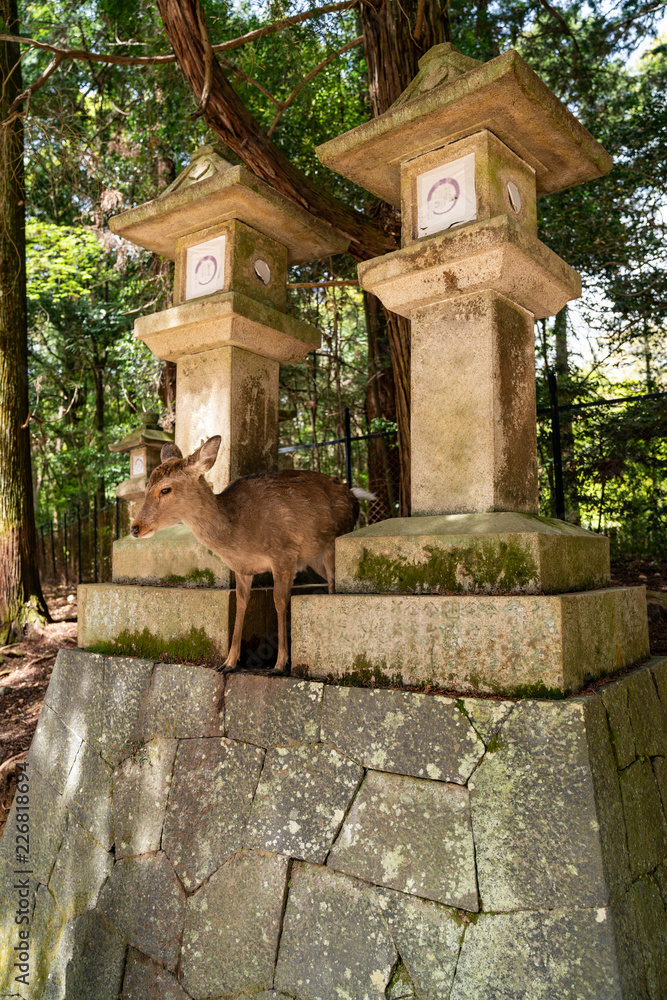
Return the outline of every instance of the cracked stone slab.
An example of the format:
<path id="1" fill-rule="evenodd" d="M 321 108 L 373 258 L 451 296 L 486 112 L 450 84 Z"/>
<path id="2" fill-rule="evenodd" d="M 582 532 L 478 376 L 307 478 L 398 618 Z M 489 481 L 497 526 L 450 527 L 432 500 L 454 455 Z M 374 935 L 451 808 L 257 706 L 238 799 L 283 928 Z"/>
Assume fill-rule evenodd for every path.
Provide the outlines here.
<path id="1" fill-rule="evenodd" d="M 631 903 L 633 907 L 638 935 L 634 945 L 641 951 L 645 978 L 651 1000 L 660 1000 L 667 996 L 667 916 L 662 898 L 656 881 L 650 876 L 634 883 L 630 892 Z"/>
<path id="2" fill-rule="evenodd" d="M 98 753 L 85 743 L 82 743 L 70 771 L 64 791 L 63 802 L 81 824 L 107 851 L 113 845 L 112 819 L 112 768 Z"/>
<path id="3" fill-rule="evenodd" d="M 372 887 L 322 867 L 296 862 L 293 866 L 275 977 L 275 988 L 303 1000 L 383 1000 L 398 956 L 382 914 L 378 899 Z"/>
<path id="4" fill-rule="evenodd" d="M 101 887 L 114 866 L 114 858 L 70 815 L 64 838 L 57 855 L 49 883 L 49 887 L 57 903 L 68 921 L 78 916 L 95 905 Z"/>
<path id="5" fill-rule="evenodd" d="M 322 710 L 323 684 L 289 678 L 273 677 L 234 673 L 228 678 L 225 695 L 226 735 L 230 738 L 252 743 L 265 748 L 315 742 L 319 741 Z"/>
<path id="6" fill-rule="evenodd" d="M 101 734 L 103 711 L 103 691 L 105 660 L 104 656 L 77 649 L 69 650 L 61 649 L 58 653 L 52 674 L 44 699 L 44 704 L 57 714 L 64 723 L 82 739 L 88 742 L 95 742 Z"/>
<path id="7" fill-rule="evenodd" d="M 117 862 L 99 897 L 98 908 L 111 924 L 131 945 L 173 971 L 177 965 L 185 908 L 185 894 L 166 855 L 162 852 L 154 855 L 123 859 Z"/>
<path id="8" fill-rule="evenodd" d="M 176 758 L 172 784 L 163 832 L 163 845 L 185 887 L 189 890 L 197 886 L 234 854 L 240 851 L 264 757 L 263 749 L 223 738 L 204 738 L 181 741 Z"/>
<path id="9" fill-rule="evenodd" d="M 51 967 L 42 1000 L 113 1000 L 117 1000 L 122 983 L 126 946 L 124 939 L 106 922 L 97 910 L 91 910 L 67 925 L 62 936 L 57 956 Z"/>
<path id="10" fill-rule="evenodd" d="M 667 758 L 657 757 L 652 760 L 652 764 L 662 803 L 663 813 L 667 818 Z"/>
<path id="11" fill-rule="evenodd" d="M 64 835 L 67 821 L 65 805 L 62 796 L 36 771 L 28 767 L 30 830 L 29 866 L 36 881 L 47 885 L 53 867 L 56 855 Z M 16 829 L 17 813 L 21 814 L 23 806 L 17 802 L 20 796 L 18 793 L 14 798 L 6 824 L 4 834 L 0 842 L 0 855 L 14 867 L 17 858 L 15 837 L 11 834 Z"/>
<path id="12" fill-rule="evenodd" d="M 141 725 L 144 738 L 149 739 L 156 737 L 179 738 L 223 736 L 223 717 L 221 713 L 224 683 L 222 675 L 209 668 L 180 664 L 159 663 L 154 667 L 150 688 L 144 702 Z"/>
<path id="13" fill-rule="evenodd" d="M 490 699 L 465 698 L 460 699 L 460 703 L 467 714 L 472 725 L 486 745 L 490 743 L 514 707 L 515 702 L 507 701 L 498 701 Z"/>
<path id="14" fill-rule="evenodd" d="M 662 706 L 667 712 L 667 657 L 650 661 L 648 665 L 651 669 Z"/>
<path id="15" fill-rule="evenodd" d="M 443 781 L 465 784 L 484 753 L 484 744 L 455 700 L 440 696 L 389 690 L 334 686 L 325 686 L 322 725 L 322 740 L 369 768 Z"/>
<path id="16" fill-rule="evenodd" d="M 623 814 L 619 777 L 611 742 L 608 720 L 604 705 L 599 697 L 587 698 L 581 700 L 584 712 L 589 761 L 593 780 L 596 813 L 599 826 L 602 860 L 610 901 L 620 898 L 630 888 L 631 878 L 625 828 L 621 818 Z"/>
<path id="17" fill-rule="evenodd" d="M 179 984 L 177 979 L 165 969 L 135 949 L 131 947 L 127 959 L 121 1000 L 188 1000 L 188 996 Z"/>
<path id="18" fill-rule="evenodd" d="M 64 724 L 58 715 L 44 704 L 28 755 L 28 761 L 58 792 L 63 793 L 66 781 L 81 744 L 81 738 Z"/>
<path id="19" fill-rule="evenodd" d="M 111 764 L 117 764 L 131 754 L 136 743 L 142 740 L 143 735 L 141 731 L 143 705 L 149 691 L 154 662 L 140 658 L 122 657 L 107 657 L 105 663 L 103 689 L 103 706 L 101 730 L 98 742 L 103 757 Z"/>
<path id="20" fill-rule="evenodd" d="M 175 756 L 178 748 L 178 740 L 156 739 L 144 745 L 131 757 L 126 759 L 113 773 L 113 827 L 116 859 L 159 851 Z"/>
<path id="21" fill-rule="evenodd" d="M 613 747 L 619 769 L 629 766 L 636 758 L 634 735 L 630 719 L 628 692 L 627 684 L 619 681 L 606 686 L 602 687 L 599 692 L 608 715 Z"/>
<path id="22" fill-rule="evenodd" d="M 667 856 L 667 822 L 664 815 L 657 784 L 649 759 L 639 759 L 619 774 L 631 871 L 634 879 L 653 871 Z"/>
<path id="23" fill-rule="evenodd" d="M 28 987 L 19 987 L 20 994 L 30 998 L 39 997 L 43 991 L 48 978 L 50 969 L 58 954 L 61 938 L 65 927 L 66 919 L 46 886 L 40 885 L 37 891 L 34 910 L 30 928 L 31 936 L 31 949 L 29 981 Z"/>
<path id="24" fill-rule="evenodd" d="M 420 899 L 390 890 L 376 889 L 380 905 L 397 949 L 417 990 L 418 1000 L 440 1000 L 444 997 L 448 998 L 453 981 L 465 926 L 459 912 L 432 901 Z"/>
<path id="25" fill-rule="evenodd" d="M 525 701 L 517 705 L 499 732 L 495 752 L 488 752 L 470 783 L 472 812 L 480 895 L 484 909 L 502 911 L 579 906 L 605 906 L 609 898 L 603 866 L 593 780 L 589 761 L 584 708 L 580 700 L 556 702 Z"/>
<path id="26" fill-rule="evenodd" d="M 625 681 L 628 689 L 628 700 L 636 753 L 640 756 L 667 756 L 667 711 L 661 704 L 651 670 L 646 667 L 629 675 Z"/>
<path id="27" fill-rule="evenodd" d="M 467 927 L 450 1000 L 517 1000 L 525 998 L 532 1000 L 601 1000 L 623 1000 L 617 971 L 613 929 L 608 909 L 556 910 L 546 913 L 480 914 L 478 921 Z"/>
<path id="28" fill-rule="evenodd" d="M 369 770 L 364 780 L 327 861 L 329 867 L 383 886 L 472 911 L 478 911 L 478 902 L 468 790 L 455 785 Z"/>
<path id="29" fill-rule="evenodd" d="M 223 865 L 187 902 L 181 961 L 184 989 L 197 1000 L 217 996 L 227 996 L 245 992 L 251 993 L 272 987 L 275 961 L 281 930 L 282 915 L 290 862 L 287 857 L 261 852 L 242 851 Z"/>
<path id="30" fill-rule="evenodd" d="M 323 863 L 343 820 L 346 810 L 364 774 L 362 767 L 322 743 L 288 748 L 278 748 L 267 752 L 243 846 L 273 851 L 316 863 Z"/>

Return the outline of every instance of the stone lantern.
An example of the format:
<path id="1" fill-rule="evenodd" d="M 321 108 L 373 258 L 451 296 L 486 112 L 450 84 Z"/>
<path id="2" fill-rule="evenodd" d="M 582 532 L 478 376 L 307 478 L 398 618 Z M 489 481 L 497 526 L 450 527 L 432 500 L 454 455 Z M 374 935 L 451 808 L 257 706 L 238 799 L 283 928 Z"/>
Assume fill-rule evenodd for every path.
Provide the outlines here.
<path id="1" fill-rule="evenodd" d="M 131 517 L 135 503 L 143 500 L 146 485 L 151 473 L 160 463 L 160 450 L 165 443 L 173 441 L 173 434 L 163 431 L 157 423 L 157 412 L 146 411 L 139 415 L 141 420 L 139 428 L 128 435 L 118 443 L 109 445 L 109 450 L 113 453 L 128 453 L 130 463 L 130 477 L 119 484 L 116 491 L 118 497 L 130 503 Z"/>
<path id="2" fill-rule="evenodd" d="M 176 262 L 172 308 L 137 319 L 134 333 L 159 358 L 177 363 L 175 443 L 188 455 L 210 436 L 220 434 L 223 440 L 216 462 L 207 478 L 217 493 L 236 478 L 278 467 L 279 365 L 297 363 L 320 344 L 320 332 L 287 312 L 287 266 L 346 250 L 349 240 L 240 166 L 233 166 L 207 145 L 196 151 L 190 163 L 158 198 L 109 220 L 113 233 Z M 80 642 L 86 646 L 128 652 L 141 650 L 147 655 L 183 648 L 182 636 L 198 635 L 189 645 L 201 653 L 226 653 L 234 611 L 233 575 L 222 561 L 198 542 L 184 525 L 176 525 L 146 540 L 120 539 L 113 547 L 113 584 L 80 589 Z M 260 641 L 270 628 L 271 595 L 256 592 L 251 599 L 247 633 Z M 127 638 L 141 632 L 147 620 L 155 622 L 152 638 L 142 644 Z"/>
<path id="3" fill-rule="evenodd" d="M 419 75 L 385 114 L 319 147 L 321 162 L 402 210 L 402 249 L 359 265 L 360 284 L 391 310 L 411 319 L 411 449 L 412 517 L 387 520 L 338 539 L 336 547 L 336 596 L 296 598 L 292 611 L 292 660 L 298 671 L 313 677 L 367 677 L 414 685 L 511 693 L 529 690 L 577 690 L 589 679 L 636 661 L 649 651 L 643 594 L 640 589 L 604 589 L 610 578 L 608 540 L 571 524 L 538 516 L 534 320 L 553 315 L 582 290 L 578 274 L 538 239 L 536 198 L 606 174 L 612 166 L 608 154 L 513 50 L 485 64 L 462 55 L 449 43 L 434 47 L 421 58 Z"/>

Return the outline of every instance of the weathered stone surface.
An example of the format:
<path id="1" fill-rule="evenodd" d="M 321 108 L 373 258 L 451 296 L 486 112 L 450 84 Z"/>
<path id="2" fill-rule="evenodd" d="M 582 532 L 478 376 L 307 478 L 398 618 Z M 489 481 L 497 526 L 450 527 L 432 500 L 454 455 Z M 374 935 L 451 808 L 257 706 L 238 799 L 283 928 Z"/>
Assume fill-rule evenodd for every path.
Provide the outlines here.
<path id="1" fill-rule="evenodd" d="M 19 907 L 22 893 L 20 914 L 27 916 L 31 920 L 34 907 L 37 884 L 32 877 L 17 875 L 12 865 L 0 857 L 0 996 L 9 996 L 16 993 L 15 977 L 18 973 L 13 964 L 16 960 L 15 946 L 30 940 L 29 923 L 17 924 L 15 920 Z M 24 937 L 19 937 L 22 929 Z"/>
<path id="2" fill-rule="evenodd" d="M 623 680 L 605 686 L 600 689 L 600 695 L 607 711 L 613 747 L 619 769 L 625 768 L 635 760 L 637 755 L 635 747 L 634 736 L 629 713 L 628 686 Z"/>
<path id="3" fill-rule="evenodd" d="M 150 691 L 146 700 L 142 729 L 144 738 L 162 737 L 177 738 L 186 738 L 223 735 L 223 721 L 221 713 L 224 680 L 222 676 L 211 669 L 183 664 L 159 663 L 154 669 Z"/>
<path id="4" fill-rule="evenodd" d="M 501 729 L 495 752 L 488 752 L 470 784 L 472 816 L 480 894 L 483 908 L 495 911 L 548 908 L 563 906 L 604 906 L 609 898 L 603 870 L 593 783 L 589 764 L 583 706 L 580 701 L 546 702 L 527 701 L 518 704 Z"/>
<path id="5" fill-rule="evenodd" d="M 295 862 L 292 872 L 275 978 L 275 987 L 303 1000 L 362 1000 L 383 1000 L 397 956 L 376 896 L 372 887 L 323 868 Z"/>
<path id="6" fill-rule="evenodd" d="M 630 894 L 634 910 L 638 934 L 635 945 L 641 950 L 648 993 L 651 1000 L 663 1000 L 667 995 L 667 916 L 662 898 L 656 881 L 651 876 L 641 879 L 633 884 Z"/>
<path id="7" fill-rule="evenodd" d="M 143 701 L 148 693 L 154 663 L 150 660 L 126 657 L 108 657 L 105 662 L 104 674 L 102 723 L 99 745 L 103 757 L 111 764 L 117 764 L 132 752 L 135 744 L 142 739 L 141 724 L 141 713 Z"/>
<path id="8" fill-rule="evenodd" d="M 380 770 L 457 783 L 465 784 L 484 753 L 484 745 L 457 703 L 449 698 L 396 691 L 333 686 L 325 686 L 322 739 L 367 767 Z"/>
<path id="9" fill-rule="evenodd" d="M 479 909 L 478 902 L 468 791 L 458 786 L 369 770 L 327 861 L 327 866 L 374 883 L 472 911 Z"/>
<path id="10" fill-rule="evenodd" d="M 97 910 L 91 910 L 67 925 L 61 939 L 58 954 L 52 965 L 42 1000 L 117 1000 L 122 983 L 126 946 L 125 941 L 103 918 Z"/>
<path id="11" fill-rule="evenodd" d="M 420 686 L 438 689 L 522 696 L 580 690 L 587 681 L 619 670 L 648 656 L 648 634 L 644 588 L 612 588 L 560 595 L 480 596 L 335 594 L 293 596 L 291 604 L 292 666 L 294 676 L 361 682 L 374 678 L 378 686 Z"/>
<path id="12" fill-rule="evenodd" d="M 54 868 L 49 881 L 49 888 L 68 922 L 95 905 L 101 887 L 114 866 L 114 858 L 70 815 L 63 841 L 56 857 Z"/>
<path id="13" fill-rule="evenodd" d="M 503 591 L 510 593 L 554 593 L 608 586 L 610 580 L 609 539 L 563 521 L 517 513 L 488 511 L 483 513 L 451 514 L 387 519 L 340 537 L 336 542 L 336 593 L 416 593 Z"/>
<path id="14" fill-rule="evenodd" d="M 264 756 L 261 749 L 222 738 L 181 741 L 176 759 L 173 781 L 164 826 L 162 845 L 187 890 L 193 889 L 235 853 L 240 850 Z"/>
<path id="15" fill-rule="evenodd" d="M 163 825 L 178 740 L 156 739 L 143 746 L 131 757 L 124 760 L 121 766 L 113 772 L 113 825 L 116 859 L 159 851 Z"/>
<path id="16" fill-rule="evenodd" d="M 61 649 L 58 653 L 51 678 L 43 702 L 58 715 L 64 723 L 80 737 L 90 743 L 95 741 L 100 735 L 102 725 L 103 691 L 105 659 L 102 655 L 91 654 L 79 649 L 69 650 Z"/>
<path id="17" fill-rule="evenodd" d="M 146 956 L 131 948 L 128 955 L 123 983 L 123 990 L 121 1000 L 188 1000 L 188 996 L 173 975 Z"/>
<path id="18" fill-rule="evenodd" d="M 322 710 L 322 685 L 289 678 L 270 678 L 247 674 L 233 674 L 228 679 L 225 694 L 225 713 L 226 735 L 230 738 L 252 743 L 267 748 L 303 743 L 316 742 L 320 737 L 320 726 Z"/>
<path id="19" fill-rule="evenodd" d="M 225 563 L 197 540 L 190 529 L 180 523 L 161 530 L 148 539 L 137 539 L 129 535 L 116 540 L 113 545 L 113 562 L 112 582 L 118 584 L 144 584 L 157 585 L 168 579 L 175 585 L 209 580 L 212 586 L 229 588 L 232 583 L 232 573 Z"/>
<path id="20" fill-rule="evenodd" d="M 22 863 L 15 867 L 29 867 L 36 881 L 47 884 L 50 876 L 58 849 L 64 836 L 66 824 L 66 812 L 63 798 L 38 772 L 28 768 L 30 825 L 29 864 Z M 18 856 L 17 849 L 23 851 L 25 845 L 16 842 L 16 832 L 17 810 L 21 813 L 24 807 L 18 804 L 15 796 L 6 824 L 4 834 L 0 842 L 0 856 L 4 858 L 14 867 Z"/>
<path id="21" fill-rule="evenodd" d="M 623 1000 L 615 960 L 614 939 L 609 911 L 604 908 L 542 913 L 481 914 L 477 923 L 467 927 L 450 1000 L 518 1000 L 529 997 L 533 1000 Z"/>
<path id="22" fill-rule="evenodd" d="M 650 760 L 642 759 L 634 762 L 631 766 L 620 772 L 619 776 L 628 845 L 631 872 L 634 879 L 653 871 L 667 856 L 667 822 L 664 815 L 658 789 Z"/>
<path id="23" fill-rule="evenodd" d="M 662 706 L 667 712 L 667 658 L 651 660 L 648 665 L 651 669 Z"/>
<path id="24" fill-rule="evenodd" d="M 502 724 L 514 707 L 514 702 L 486 699 L 462 698 L 460 702 L 474 728 L 487 746 L 498 732 Z"/>
<path id="25" fill-rule="evenodd" d="M 113 843 L 112 820 L 112 768 L 100 756 L 97 752 L 85 743 L 82 743 L 70 772 L 64 791 L 63 800 L 65 804 L 75 817 L 106 850 L 110 849 Z"/>
<path id="26" fill-rule="evenodd" d="M 438 1000 L 442 997 L 449 997 L 464 931 L 464 924 L 458 912 L 431 901 L 415 898 L 402 893 L 377 889 L 379 901 L 395 944 L 421 1000 Z"/>
<path id="27" fill-rule="evenodd" d="M 419 1000 L 413 983 L 408 970 L 404 963 L 400 960 L 395 968 L 390 982 L 387 987 L 386 992 L 387 1000 Z"/>
<path id="28" fill-rule="evenodd" d="M 622 820 L 622 805 L 617 767 L 611 743 L 607 714 L 600 697 L 582 699 L 584 714 L 589 761 L 593 781 L 597 819 L 599 824 L 602 862 L 610 900 L 614 901 L 629 889 L 631 881 L 625 829 Z"/>
<path id="29" fill-rule="evenodd" d="M 629 675 L 626 682 L 628 689 L 628 700 L 636 753 L 639 756 L 667 756 L 667 712 L 660 702 L 651 671 L 646 667 Z"/>
<path id="30" fill-rule="evenodd" d="M 98 899 L 98 908 L 114 927 L 132 945 L 171 970 L 175 969 L 177 963 L 184 917 L 185 896 L 165 853 L 135 858 L 127 858 L 117 862 Z"/>
<path id="31" fill-rule="evenodd" d="M 343 819 L 347 808 L 363 776 L 363 768 L 324 744 L 272 749 L 267 753 L 244 840 L 244 847 L 273 851 L 316 863 L 324 862 Z"/>
<path id="32" fill-rule="evenodd" d="M 667 758 L 657 757 L 652 760 L 654 773 L 662 802 L 663 812 L 667 818 Z"/>
<path id="33" fill-rule="evenodd" d="M 236 855 L 215 873 L 187 902 L 182 952 L 183 985 L 187 992 L 198 1000 L 213 996 L 226 996 L 246 991 L 253 992 L 272 987 L 274 965 L 280 936 L 283 905 L 290 861 L 284 856 L 244 851 Z"/>
<path id="34" fill-rule="evenodd" d="M 633 895 L 629 891 L 609 909 L 612 922 L 616 945 L 617 962 L 623 998 L 639 998 L 647 1000 L 647 991 L 643 957 L 641 950 L 637 945 L 639 933 Z"/>
<path id="35" fill-rule="evenodd" d="M 19 985 L 18 992 L 30 1000 L 41 995 L 48 978 L 50 969 L 57 957 L 61 938 L 65 925 L 65 916 L 57 905 L 52 895 L 44 885 L 40 885 L 37 891 L 34 910 L 30 928 L 32 948 L 33 952 L 30 959 L 29 985 L 27 987 Z"/>
<path id="36" fill-rule="evenodd" d="M 30 765 L 37 770 L 61 795 L 81 742 L 81 738 L 64 724 L 58 715 L 44 704 L 30 748 L 28 759 Z"/>

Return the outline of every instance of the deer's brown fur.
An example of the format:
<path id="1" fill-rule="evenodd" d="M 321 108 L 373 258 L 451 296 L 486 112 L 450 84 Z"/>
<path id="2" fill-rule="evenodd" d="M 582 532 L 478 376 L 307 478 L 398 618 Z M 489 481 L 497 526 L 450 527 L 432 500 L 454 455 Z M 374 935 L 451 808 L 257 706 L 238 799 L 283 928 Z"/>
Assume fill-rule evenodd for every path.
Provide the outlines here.
<path id="1" fill-rule="evenodd" d="M 309 566 L 327 580 L 329 592 L 334 593 L 334 538 L 352 530 L 359 512 L 359 503 L 349 488 L 328 476 L 308 471 L 286 470 L 236 479 L 221 494 L 214 494 L 204 477 L 216 460 L 221 438 L 215 435 L 186 459 L 175 445 L 164 445 L 161 454 L 162 464 L 153 471 L 146 488 L 144 503 L 131 528 L 132 536 L 146 539 L 159 530 L 181 522 L 188 526 L 199 541 L 216 554 L 234 571 L 236 579 L 236 616 L 233 637 L 224 667 L 225 672 L 234 669 L 239 659 L 243 622 L 254 574 L 271 571 L 274 579 L 274 600 L 278 618 L 279 648 L 275 671 L 283 671 L 288 661 L 286 618 L 292 583 L 296 572 Z"/>

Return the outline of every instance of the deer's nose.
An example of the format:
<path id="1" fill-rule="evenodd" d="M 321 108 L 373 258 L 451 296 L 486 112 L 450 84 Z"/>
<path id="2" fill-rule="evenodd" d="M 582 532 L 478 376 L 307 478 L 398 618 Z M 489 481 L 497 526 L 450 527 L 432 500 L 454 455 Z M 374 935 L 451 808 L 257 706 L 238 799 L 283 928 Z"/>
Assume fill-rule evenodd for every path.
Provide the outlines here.
<path id="1" fill-rule="evenodd" d="M 130 532 L 133 537 L 138 537 L 139 535 L 139 527 L 135 524 L 130 528 Z"/>

